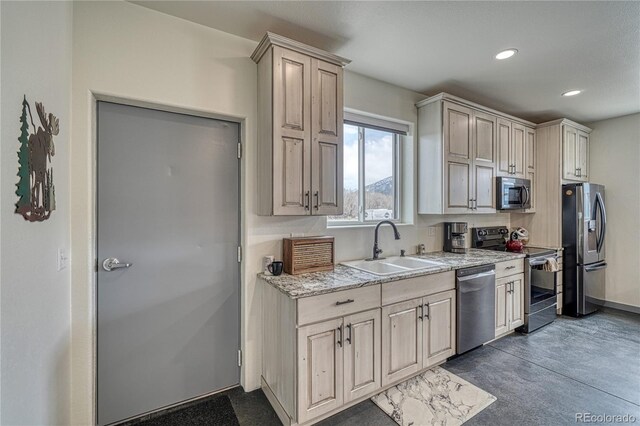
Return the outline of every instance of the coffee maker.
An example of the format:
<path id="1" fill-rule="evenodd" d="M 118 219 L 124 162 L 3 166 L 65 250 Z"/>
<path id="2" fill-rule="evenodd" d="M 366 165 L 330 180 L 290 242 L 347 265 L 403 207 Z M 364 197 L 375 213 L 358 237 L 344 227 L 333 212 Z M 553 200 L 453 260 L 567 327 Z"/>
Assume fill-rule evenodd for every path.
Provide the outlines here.
<path id="1" fill-rule="evenodd" d="M 444 222 L 444 244 L 443 251 L 455 253 L 466 253 L 465 242 L 465 235 L 468 231 L 467 222 Z"/>

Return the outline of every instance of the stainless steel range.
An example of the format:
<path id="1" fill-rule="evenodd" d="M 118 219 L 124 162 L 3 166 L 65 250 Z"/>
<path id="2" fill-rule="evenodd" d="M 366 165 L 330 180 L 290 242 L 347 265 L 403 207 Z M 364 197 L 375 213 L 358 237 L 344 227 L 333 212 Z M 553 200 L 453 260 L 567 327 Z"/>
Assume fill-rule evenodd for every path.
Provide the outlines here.
<path id="1" fill-rule="evenodd" d="M 532 247 L 525 247 L 523 251 L 525 255 L 525 278 L 524 282 L 525 304 L 525 324 L 516 330 L 528 333 L 554 321 L 556 316 L 558 273 L 545 270 L 544 266 L 550 258 L 558 260 L 555 249 Z M 486 227 L 482 228 L 472 228 L 472 247 L 480 249 L 507 251 L 505 246 L 509 231 L 506 227 Z"/>

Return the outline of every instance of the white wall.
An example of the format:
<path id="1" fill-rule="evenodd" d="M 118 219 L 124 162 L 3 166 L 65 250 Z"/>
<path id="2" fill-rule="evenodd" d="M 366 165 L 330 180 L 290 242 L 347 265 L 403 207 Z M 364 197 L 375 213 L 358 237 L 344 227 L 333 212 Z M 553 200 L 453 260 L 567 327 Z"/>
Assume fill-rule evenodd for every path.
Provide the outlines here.
<path id="1" fill-rule="evenodd" d="M 0 424 L 24 425 L 65 424 L 69 423 L 70 361 L 70 269 L 57 272 L 57 248 L 69 248 L 69 145 L 71 114 L 70 102 L 72 49 L 71 45 L 72 5 L 64 2 L 2 2 L 1 27 L 1 100 L 0 203 L 2 213 L 0 217 L 1 243 L 0 249 L 1 373 L 1 387 Z M 13 212 L 16 197 L 18 139 L 23 95 L 27 97 L 35 116 L 35 101 L 43 102 L 46 110 L 59 118 L 60 132 L 54 139 L 56 151 L 52 161 L 56 188 L 56 208 L 48 221 L 29 223 Z M 36 114 L 34 121 L 40 124 Z"/>
<path id="2" fill-rule="evenodd" d="M 607 301 L 633 306 L 640 308 L 640 216 L 640 113 L 591 123 L 593 130 L 590 141 L 590 181 L 606 185 L 607 233 L 605 238 L 607 263 L 605 297 Z"/>
<path id="3" fill-rule="evenodd" d="M 256 215 L 256 163 L 257 67 L 249 58 L 257 43 L 124 2 L 79 2 L 74 4 L 73 118 L 72 183 L 72 238 L 75 261 L 72 277 L 73 325 L 73 358 L 72 419 L 75 424 L 91 423 L 93 319 L 92 244 L 92 207 L 95 200 L 92 191 L 92 142 L 91 91 L 167 105 L 243 118 L 245 135 L 243 219 L 245 228 L 243 243 L 246 255 L 243 267 L 243 341 L 244 361 L 242 383 L 246 390 L 256 389 L 259 385 L 261 358 L 261 308 L 260 289 L 256 287 L 256 274 L 261 269 L 261 258 L 269 253 L 281 257 L 281 239 L 293 233 L 299 235 L 329 234 L 336 237 L 337 261 L 369 256 L 372 242 L 373 228 L 326 230 L 326 218 L 261 217 Z M 345 107 L 415 123 L 417 114 L 414 104 L 424 96 L 347 71 L 345 78 Z M 418 242 L 425 242 L 430 249 L 437 250 L 442 244 L 440 225 L 436 237 L 426 238 L 426 226 L 443 222 L 443 217 L 416 218 L 415 224 L 401 227 L 401 241 L 393 241 L 388 230 L 381 233 L 381 244 L 387 253 L 399 252 L 402 247 L 412 251 Z M 454 220 L 469 220 L 470 224 L 508 224 L 508 215 L 454 217 Z M 409 137 L 411 150 L 415 141 Z"/>

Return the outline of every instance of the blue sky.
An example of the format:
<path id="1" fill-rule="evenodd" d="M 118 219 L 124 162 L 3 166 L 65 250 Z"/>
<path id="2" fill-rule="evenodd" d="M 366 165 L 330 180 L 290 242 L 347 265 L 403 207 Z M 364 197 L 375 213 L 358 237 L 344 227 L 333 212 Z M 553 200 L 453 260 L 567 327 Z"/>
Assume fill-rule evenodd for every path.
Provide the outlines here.
<path id="1" fill-rule="evenodd" d="M 392 175 L 393 169 L 393 138 L 390 133 L 367 129 L 365 132 L 365 162 L 366 166 L 365 175 L 365 186 L 373 183 Z M 358 130 L 356 126 L 344 125 L 344 189 L 358 190 Z"/>

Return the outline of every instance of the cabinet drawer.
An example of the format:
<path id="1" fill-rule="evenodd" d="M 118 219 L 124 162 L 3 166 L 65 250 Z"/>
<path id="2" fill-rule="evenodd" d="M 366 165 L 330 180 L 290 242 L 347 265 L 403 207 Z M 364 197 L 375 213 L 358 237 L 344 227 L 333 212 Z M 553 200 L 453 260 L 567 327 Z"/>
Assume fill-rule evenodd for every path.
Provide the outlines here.
<path id="1" fill-rule="evenodd" d="M 382 284 L 382 306 L 387 305 L 448 290 L 455 289 L 455 275 L 454 271 L 447 271 L 447 272 L 406 279 Z"/>
<path id="2" fill-rule="evenodd" d="M 341 291 L 298 299 L 297 304 L 297 321 L 298 325 L 302 325 L 342 316 L 357 312 L 380 307 L 380 285 L 373 285 L 365 287 Z"/>
<path id="3" fill-rule="evenodd" d="M 524 271 L 524 259 L 516 259 L 514 260 L 496 263 L 496 279 L 503 277 L 521 273 L 525 272 Z"/>

